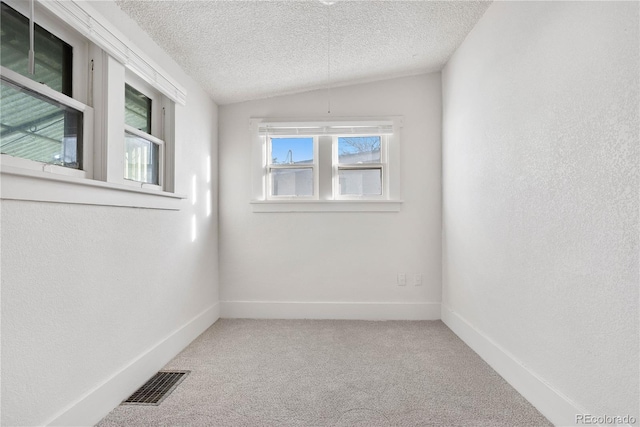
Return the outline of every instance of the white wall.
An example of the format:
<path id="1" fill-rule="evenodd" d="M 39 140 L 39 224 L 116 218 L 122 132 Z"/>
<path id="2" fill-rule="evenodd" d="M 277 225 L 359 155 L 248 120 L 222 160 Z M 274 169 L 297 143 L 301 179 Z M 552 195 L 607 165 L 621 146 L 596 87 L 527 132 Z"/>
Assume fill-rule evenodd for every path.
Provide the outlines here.
<path id="1" fill-rule="evenodd" d="M 516 362 L 513 367 L 527 371 L 557 397 L 570 403 L 567 410 L 554 410 L 553 397 L 546 404 L 543 396 L 527 395 L 555 424 L 574 424 L 576 410 L 586 410 L 595 415 L 634 415 L 638 419 L 638 296 L 638 247 L 639 130 L 638 2 L 494 2 L 443 70 L 443 273 L 444 279 L 443 316 L 465 333 L 485 341 L 476 348 L 491 354 L 489 346 Z M 499 363 L 495 368 L 501 373 L 509 370 Z"/>
<path id="2" fill-rule="evenodd" d="M 181 211 L 172 211 L 14 201 L 2 201 L 2 425 L 82 424 L 89 425 L 96 422 L 143 382 L 216 318 L 218 295 L 217 236 L 217 174 L 214 166 L 212 182 L 206 183 L 206 160 L 211 155 L 211 164 L 217 165 L 217 105 L 113 3 L 94 2 L 93 6 L 106 16 L 187 89 L 187 106 L 176 107 L 177 193 L 190 194 L 192 175 L 196 174 L 198 186 L 197 205 L 183 199 Z M 214 193 L 213 214 L 206 218 L 205 194 L 208 189 Z M 197 240 L 191 242 L 191 217 L 197 216 Z"/>
<path id="3" fill-rule="evenodd" d="M 223 316 L 266 317 L 328 317 L 373 318 L 438 316 L 441 296 L 441 255 L 440 236 L 441 214 L 440 146 L 441 130 L 441 82 L 439 73 L 331 89 L 331 115 L 327 114 L 327 90 L 220 106 L 220 279 Z M 254 213 L 251 209 L 251 151 L 249 125 L 249 117 L 298 118 L 317 118 L 404 115 L 401 145 L 402 210 L 398 213 Z M 423 286 L 396 286 L 397 272 L 424 274 Z M 328 303 L 318 305 L 262 304 L 257 302 L 283 302 Z"/>

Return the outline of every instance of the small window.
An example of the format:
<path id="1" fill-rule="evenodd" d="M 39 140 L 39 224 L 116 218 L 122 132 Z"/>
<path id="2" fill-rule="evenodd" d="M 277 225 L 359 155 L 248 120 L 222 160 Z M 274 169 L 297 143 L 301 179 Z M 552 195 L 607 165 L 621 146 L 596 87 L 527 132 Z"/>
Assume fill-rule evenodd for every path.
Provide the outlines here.
<path id="1" fill-rule="evenodd" d="M 277 138 L 268 138 L 268 171 L 269 193 L 271 198 L 284 197 L 311 197 L 315 195 L 316 170 L 315 137 L 279 137 Z"/>
<path id="2" fill-rule="evenodd" d="M 383 162 L 382 148 L 383 136 L 345 136 L 336 138 L 338 163 L 334 166 L 337 177 L 337 185 L 336 198 L 344 197 L 369 198 L 383 195 L 383 175 L 385 166 Z"/>
<path id="3" fill-rule="evenodd" d="M 161 186 L 162 160 L 164 141 L 153 135 L 154 130 L 158 128 L 152 121 L 152 117 L 156 108 L 152 99 L 128 84 L 125 84 L 125 147 L 124 154 L 125 160 L 124 179 L 153 185 Z"/>
<path id="4" fill-rule="evenodd" d="M 2 73 L 0 104 L 1 116 L 0 153 L 15 159 L 20 165 L 27 166 L 22 159 L 79 170 L 85 169 L 83 155 L 85 111 L 87 107 L 73 99 L 73 46 L 39 25 L 34 24 L 35 74 L 28 73 L 30 48 L 29 19 L 2 1 L 1 8 L 0 62 Z"/>

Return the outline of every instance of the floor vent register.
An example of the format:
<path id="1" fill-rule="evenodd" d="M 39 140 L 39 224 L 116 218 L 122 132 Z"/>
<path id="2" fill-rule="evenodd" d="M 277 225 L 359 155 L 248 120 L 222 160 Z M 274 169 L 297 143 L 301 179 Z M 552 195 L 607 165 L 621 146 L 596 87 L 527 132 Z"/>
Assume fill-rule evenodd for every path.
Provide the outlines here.
<path id="1" fill-rule="evenodd" d="M 152 405 L 157 406 L 179 385 L 191 371 L 161 371 L 157 373 L 127 399 L 121 403 L 127 405 Z"/>

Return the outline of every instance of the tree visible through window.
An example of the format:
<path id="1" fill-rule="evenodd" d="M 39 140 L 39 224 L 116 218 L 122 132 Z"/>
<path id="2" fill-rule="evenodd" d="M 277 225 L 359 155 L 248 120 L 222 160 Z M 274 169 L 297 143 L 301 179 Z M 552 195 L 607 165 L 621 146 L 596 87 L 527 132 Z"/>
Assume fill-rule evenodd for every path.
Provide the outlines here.
<path id="1" fill-rule="evenodd" d="M 399 130 L 402 125 L 402 118 L 323 121 L 274 121 L 262 119 L 252 119 L 252 124 L 255 128 L 255 143 L 252 153 L 252 164 L 256 167 L 252 179 L 252 187 L 256 206 L 264 200 L 266 208 L 254 208 L 260 211 L 311 211 L 316 208 L 320 210 L 389 211 L 398 209 L 392 204 L 399 201 L 400 170 L 399 165 Z M 334 207 L 328 208 L 331 203 Z"/>
<path id="2" fill-rule="evenodd" d="M 338 190 L 340 196 L 353 196 L 360 197 L 383 195 L 383 168 L 380 136 L 348 136 L 337 138 L 338 150 Z"/>
<path id="3" fill-rule="evenodd" d="M 338 137 L 339 163 L 347 164 L 362 163 L 380 163 L 381 155 L 380 157 L 381 140 L 380 136 L 362 136 L 358 137 Z"/>

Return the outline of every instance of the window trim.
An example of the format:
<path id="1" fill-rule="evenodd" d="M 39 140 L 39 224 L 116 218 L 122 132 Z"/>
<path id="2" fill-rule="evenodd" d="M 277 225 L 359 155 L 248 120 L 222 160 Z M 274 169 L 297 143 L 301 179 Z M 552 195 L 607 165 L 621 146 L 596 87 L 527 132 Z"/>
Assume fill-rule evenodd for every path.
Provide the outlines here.
<path id="1" fill-rule="evenodd" d="M 125 207 L 167 210 L 180 210 L 182 199 L 186 199 L 187 195 L 154 190 L 109 182 L 89 179 L 84 179 L 62 175 L 56 175 L 40 170 L 33 170 L 2 164 L 2 179 L 0 183 L 0 191 L 3 200 L 31 201 L 72 204 Z"/>
<path id="2" fill-rule="evenodd" d="M 291 119 L 263 118 L 250 118 L 249 123 L 251 135 L 251 157 L 252 169 L 250 206 L 252 211 L 258 213 L 285 212 L 399 212 L 403 203 L 400 192 L 400 150 L 401 132 L 404 119 L 400 116 L 388 116 L 384 117 L 337 117 L 330 120 L 297 118 Z M 339 127 L 350 128 L 360 126 L 379 126 L 381 123 L 391 126 L 393 135 L 388 137 L 387 150 L 387 173 L 384 178 L 388 191 L 383 198 L 335 198 L 334 191 L 333 139 L 334 135 L 355 134 L 342 132 L 325 133 L 318 137 L 317 151 L 321 155 L 328 156 L 328 161 L 318 158 L 319 184 L 318 199 L 312 200 L 299 198 L 284 200 L 275 200 L 267 197 L 265 160 L 266 156 L 265 140 L 259 129 L 269 126 L 300 127 L 300 131 L 294 135 L 300 137 L 308 132 L 313 132 L 313 128 Z M 328 143 L 332 145 L 324 148 L 320 146 Z"/>
<path id="3" fill-rule="evenodd" d="M 283 201 L 251 200 L 250 204 L 252 212 L 257 213 L 285 213 L 308 212 L 400 212 L 404 200 L 313 200 Z"/>

